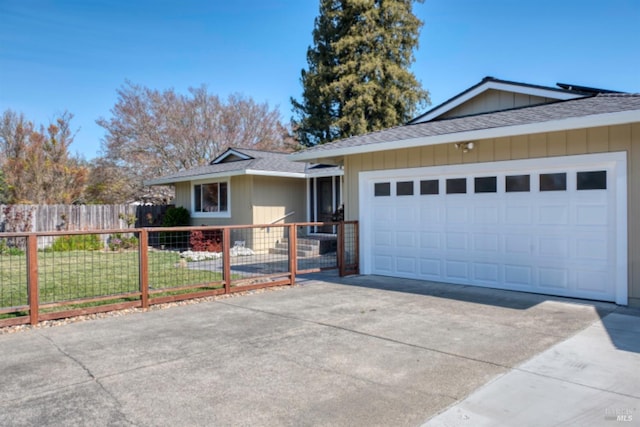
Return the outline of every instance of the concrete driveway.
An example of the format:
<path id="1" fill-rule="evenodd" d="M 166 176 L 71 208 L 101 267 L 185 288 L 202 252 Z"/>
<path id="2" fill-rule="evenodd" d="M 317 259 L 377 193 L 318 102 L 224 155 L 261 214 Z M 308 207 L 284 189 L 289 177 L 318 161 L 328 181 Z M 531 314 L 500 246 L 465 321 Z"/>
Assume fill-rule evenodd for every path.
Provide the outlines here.
<path id="1" fill-rule="evenodd" d="M 343 278 L 319 275 L 301 279 L 301 286 L 184 306 L 0 335 L 0 425 L 14 426 L 77 425 L 106 426 L 287 425 L 412 426 L 430 422 L 435 425 L 496 424 L 529 425 L 571 424 L 571 410 L 578 410 L 583 416 L 575 425 L 592 425 L 591 420 L 607 424 L 611 411 L 640 409 L 638 388 L 640 383 L 640 318 L 637 311 L 619 308 L 613 305 L 478 288 L 367 276 Z M 560 395 L 552 398 L 553 408 L 564 407 L 566 412 L 551 413 L 550 423 L 537 412 L 514 424 L 513 414 L 522 414 L 523 398 L 542 405 L 550 395 L 543 390 L 553 378 L 559 385 Z M 567 398 L 575 387 L 585 387 L 592 418 L 585 418 L 582 409 L 562 406 L 557 399 Z M 594 387 L 588 382 L 599 374 L 611 381 Z M 573 341 L 586 333 L 594 335 L 595 341 Z M 610 352 L 598 359 L 598 347 Z"/>

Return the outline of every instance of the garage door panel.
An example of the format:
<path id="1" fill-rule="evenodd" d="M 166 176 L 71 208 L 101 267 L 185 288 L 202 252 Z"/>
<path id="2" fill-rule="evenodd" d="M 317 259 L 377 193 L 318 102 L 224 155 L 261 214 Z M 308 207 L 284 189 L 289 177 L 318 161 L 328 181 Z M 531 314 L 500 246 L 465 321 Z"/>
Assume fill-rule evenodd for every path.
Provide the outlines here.
<path id="1" fill-rule="evenodd" d="M 615 300 L 620 267 L 615 260 L 626 250 L 615 242 L 620 234 L 616 223 L 626 210 L 618 207 L 616 196 L 616 186 L 621 182 L 615 161 L 601 167 L 596 161 L 603 155 L 576 156 L 576 164 L 550 159 L 496 162 L 494 171 L 473 172 L 474 165 L 449 166 L 377 172 L 381 182 L 390 182 L 391 194 L 375 198 L 373 191 L 375 182 L 370 182 L 368 192 L 360 201 L 370 204 L 360 210 L 372 218 L 366 227 L 372 247 L 368 251 L 373 273 L 576 297 Z M 606 171 L 606 189 L 592 189 L 577 178 L 577 174 L 589 170 Z M 466 193 L 447 194 L 447 181 L 467 182 Z M 413 182 L 414 195 L 396 196 L 397 182 Z M 422 182 L 438 182 L 438 192 L 433 185 L 421 195 Z M 581 167 L 586 158 L 595 162 Z M 485 179 L 495 176 L 495 186 Z M 602 178 L 593 185 L 603 187 Z M 394 178 L 393 173 L 401 174 L 402 178 Z"/>
<path id="2" fill-rule="evenodd" d="M 441 269 L 442 262 L 439 258 L 435 257 L 432 258 L 420 256 L 420 270 L 419 272 L 421 276 L 432 280 L 436 280 L 442 277 L 442 267 Z"/>
<path id="3" fill-rule="evenodd" d="M 495 254 L 499 252 L 500 246 L 500 235 L 497 231 L 493 233 L 477 233 L 473 234 L 473 250 L 479 253 L 484 253 Z"/>
<path id="4" fill-rule="evenodd" d="M 380 274 L 386 274 L 393 273 L 393 255 L 385 255 L 379 254 L 374 257 L 375 273 Z"/>
<path id="5" fill-rule="evenodd" d="M 373 210 L 373 219 L 374 223 L 382 223 L 380 224 L 388 223 L 393 220 L 394 216 L 393 215 L 393 209 L 391 206 L 381 205 L 377 204 Z"/>
<path id="6" fill-rule="evenodd" d="M 422 202 L 420 206 L 420 220 L 422 224 L 441 224 L 441 211 L 440 207 L 434 199 L 430 199 L 434 201 L 426 202 Z"/>
<path id="7" fill-rule="evenodd" d="M 379 230 L 374 233 L 374 245 L 377 247 L 385 247 L 383 246 L 391 247 L 393 243 L 393 232 L 389 231 Z"/>
<path id="8" fill-rule="evenodd" d="M 538 217 L 537 224 L 544 225 L 567 225 L 569 222 L 569 205 L 549 205 L 545 204 L 538 207 Z"/>
<path id="9" fill-rule="evenodd" d="M 557 289 L 567 289 L 568 287 L 569 271 L 565 268 L 542 267 L 538 269 L 539 279 L 539 286 L 548 290 Z"/>
<path id="10" fill-rule="evenodd" d="M 469 269 L 468 262 L 464 261 L 448 260 L 445 263 L 445 274 L 448 279 L 458 280 L 462 280 L 466 283 L 469 279 Z"/>
<path id="11" fill-rule="evenodd" d="M 510 286 L 529 286 L 532 281 L 532 268 L 526 265 L 506 264 L 504 267 L 504 279 L 506 284 Z"/>
<path id="12" fill-rule="evenodd" d="M 468 206 L 446 206 L 446 223 L 451 224 L 464 224 L 469 222 L 468 213 Z"/>
<path id="13" fill-rule="evenodd" d="M 576 257 L 581 260 L 598 261 L 606 262 L 609 257 L 610 257 L 609 250 L 606 240 L 604 242 L 602 238 L 578 238 L 576 241 Z"/>
<path id="14" fill-rule="evenodd" d="M 446 249 L 454 251 L 468 251 L 468 235 L 463 232 L 448 232 L 445 237 L 446 241 Z"/>
<path id="15" fill-rule="evenodd" d="M 512 225 L 529 225 L 533 224 L 533 210 L 530 204 L 524 205 L 520 204 L 516 206 L 505 206 L 505 224 Z"/>
<path id="16" fill-rule="evenodd" d="M 606 271 L 586 270 L 588 271 L 578 271 L 576 274 L 576 290 L 587 292 L 594 292 L 602 294 L 607 294 L 610 287 L 609 284 L 610 278 L 607 277 Z"/>
<path id="17" fill-rule="evenodd" d="M 400 205 L 395 207 L 395 216 L 394 221 L 399 224 L 414 224 L 418 221 L 420 217 L 418 208 L 414 206 L 404 206 Z"/>
<path id="18" fill-rule="evenodd" d="M 474 209 L 473 223 L 480 225 L 495 225 L 499 223 L 499 208 L 495 206 L 479 206 Z"/>
<path id="19" fill-rule="evenodd" d="M 505 236 L 505 250 L 507 254 L 533 254 L 534 250 L 533 239 L 534 237 L 530 235 L 516 234 L 509 234 Z"/>
<path id="20" fill-rule="evenodd" d="M 570 255 L 570 236 L 540 236 L 538 239 L 538 254 L 543 257 L 560 257 L 565 258 Z"/>
<path id="21" fill-rule="evenodd" d="M 413 276 L 417 276 L 417 259 L 414 257 L 409 257 L 397 256 L 396 259 L 396 270 L 401 273 L 409 274 Z"/>
<path id="22" fill-rule="evenodd" d="M 442 233 L 434 231 L 424 231 L 420 233 L 420 249 L 439 249 L 442 247 L 441 243 L 442 237 Z"/>
<path id="23" fill-rule="evenodd" d="M 400 248 L 407 248 L 416 249 L 418 248 L 417 241 L 417 237 L 415 232 L 407 231 L 397 231 L 395 234 L 396 246 Z"/>
<path id="24" fill-rule="evenodd" d="M 576 208 L 576 219 L 575 221 L 576 225 L 586 226 L 599 225 L 606 226 L 609 222 L 609 216 L 607 207 L 599 205 L 578 205 Z"/>
<path id="25" fill-rule="evenodd" d="M 500 265 L 495 263 L 473 263 L 473 280 L 486 284 L 493 285 L 498 285 L 500 282 L 499 278 L 500 270 Z"/>

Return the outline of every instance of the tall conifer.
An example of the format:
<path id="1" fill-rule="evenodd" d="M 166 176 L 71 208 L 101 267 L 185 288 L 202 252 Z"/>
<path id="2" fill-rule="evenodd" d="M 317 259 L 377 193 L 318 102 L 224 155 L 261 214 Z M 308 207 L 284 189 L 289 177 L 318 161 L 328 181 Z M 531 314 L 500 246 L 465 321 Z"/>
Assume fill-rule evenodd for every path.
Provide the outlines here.
<path id="1" fill-rule="evenodd" d="M 300 142 L 308 146 L 391 127 L 404 123 L 412 118 L 417 110 L 430 102 L 428 92 L 423 89 L 409 68 L 415 59 L 413 53 L 418 46 L 419 31 L 423 23 L 412 12 L 413 1 L 424 2 L 420 0 L 320 0 L 319 15 L 316 19 L 313 34 L 313 46 L 308 48 L 307 57 L 308 69 L 301 72 L 301 81 L 303 88 L 302 101 L 292 99 L 295 131 Z"/>

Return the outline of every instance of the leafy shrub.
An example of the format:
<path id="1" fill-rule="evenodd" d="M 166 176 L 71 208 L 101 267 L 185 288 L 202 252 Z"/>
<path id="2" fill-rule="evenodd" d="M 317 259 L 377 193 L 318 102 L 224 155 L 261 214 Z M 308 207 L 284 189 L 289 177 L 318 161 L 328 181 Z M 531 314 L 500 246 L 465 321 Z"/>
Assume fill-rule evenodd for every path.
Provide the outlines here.
<path id="1" fill-rule="evenodd" d="M 24 251 L 19 248 L 20 247 L 11 246 L 8 244 L 6 239 L 0 239 L 0 255 L 24 255 Z"/>
<path id="2" fill-rule="evenodd" d="M 97 234 L 81 234 L 79 235 L 70 235 L 57 238 L 53 243 L 50 250 L 56 252 L 74 251 L 81 250 L 99 250 L 103 248 L 103 244 Z"/>
<path id="3" fill-rule="evenodd" d="M 188 210 L 183 207 L 171 207 L 165 212 L 162 223 L 162 227 L 173 227 L 186 226 L 190 225 L 190 215 Z M 164 246 L 179 248 L 183 248 L 188 246 L 189 232 L 161 232 L 159 238 L 159 243 Z"/>
<path id="4" fill-rule="evenodd" d="M 219 230 L 208 230 L 206 231 L 192 231 L 190 237 L 190 244 L 193 251 L 200 252 L 222 252 L 222 232 Z"/>
<path id="5" fill-rule="evenodd" d="M 132 214 L 126 215 L 128 214 L 120 213 L 118 216 L 119 219 L 123 221 L 127 224 L 127 227 L 131 227 L 136 224 L 137 219 L 136 215 Z"/>
<path id="6" fill-rule="evenodd" d="M 109 249 L 113 251 L 120 251 L 130 249 L 134 249 L 138 247 L 138 239 L 134 236 L 127 237 L 122 235 L 121 233 L 116 233 L 109 236 L 108 245 Z"/>
<path id="7" fill-rule="evenodd" d="M 182 207 L 170 207 L 165 213 L 163 218 L 162 227 L 169 227 L 186 226 L 190 225 L 190 216 L 189 212 L 186 208 Z"/>

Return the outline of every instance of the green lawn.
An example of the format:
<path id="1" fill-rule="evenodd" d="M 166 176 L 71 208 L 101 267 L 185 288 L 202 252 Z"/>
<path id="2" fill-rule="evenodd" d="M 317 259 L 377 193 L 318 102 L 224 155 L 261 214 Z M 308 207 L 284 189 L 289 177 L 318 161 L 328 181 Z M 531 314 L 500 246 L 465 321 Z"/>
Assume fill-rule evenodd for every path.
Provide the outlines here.
<path id="1" fill-rule="evenodd" d="M 39 295 L 41 304 L 53 302 L 114 295 L 139 290 L 138 252 L 70 251 L 72 252 L 38 252 L 38 267 Z M 216 272 L 188 269 L 175 252 L 161 251 L 150 251 L 148 259 L 149 281 L 150 288 L 171 290 L 171 288 L 220 281 L 221 274 Z M 27 305 L 26 255 L 0 255 L 0 307 Z"/>

